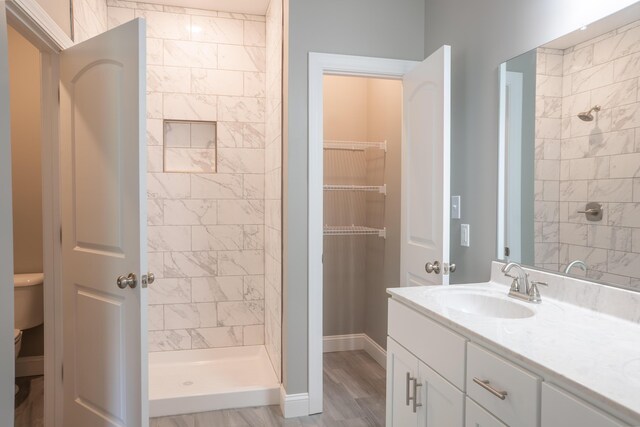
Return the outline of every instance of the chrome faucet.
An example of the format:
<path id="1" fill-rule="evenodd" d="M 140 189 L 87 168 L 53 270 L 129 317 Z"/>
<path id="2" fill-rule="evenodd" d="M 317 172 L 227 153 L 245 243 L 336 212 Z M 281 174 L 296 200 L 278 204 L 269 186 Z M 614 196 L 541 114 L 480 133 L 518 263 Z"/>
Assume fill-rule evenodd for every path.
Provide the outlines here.
<path id="1" fill-rule="evenodd" d="M 508 295 L 508 296 L 532 303 L 541 303 L 541 297 L 538 289 L 538 285 L 547 285 L 546 283 L 537 281 L 529 282 L 529 274 L 524 270 L 520 264 L 514 262 L 510 262 L 504 266 L 501 270 L 506 276 L 513 279 Z M 512 268 L 517 268 L 519 271 L 518 275 L 509 274 Z"/>
<path id="2" fill-rule="evenodd" d="M 565 274 L 569 274 L 574 267 L 576 267 L 585 272 L 587 271 L 587 267 L 586 263 L 581 260 L 575 260 L 568 264 L 564 271 Z"/>

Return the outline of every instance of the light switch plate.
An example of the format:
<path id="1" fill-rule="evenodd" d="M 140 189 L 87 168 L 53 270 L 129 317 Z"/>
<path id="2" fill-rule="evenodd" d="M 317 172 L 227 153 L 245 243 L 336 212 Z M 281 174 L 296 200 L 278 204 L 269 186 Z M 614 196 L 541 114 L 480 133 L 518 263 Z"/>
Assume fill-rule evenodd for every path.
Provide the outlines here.
<path id="1" fill-rule="evenodd" d="M 461 246 L 465 247 L 469 247 L 470 245 L 470 228 L 469 224 L 461 224 Z"/>
<path id="2" fill-rule="evenodd" d="M 459 196 L 452 196 L 451 199 L 451 218 L 454 219 L 460 219 L 461 217 L 461 197 Z"/>

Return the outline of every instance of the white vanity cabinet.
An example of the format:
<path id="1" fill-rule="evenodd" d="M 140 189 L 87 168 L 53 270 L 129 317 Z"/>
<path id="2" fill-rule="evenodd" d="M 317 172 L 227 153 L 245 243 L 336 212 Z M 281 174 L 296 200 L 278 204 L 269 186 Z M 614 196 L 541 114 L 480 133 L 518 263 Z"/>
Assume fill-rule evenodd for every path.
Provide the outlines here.
<path id="1" fill-rule="evenodd" d="M 386 419 L 386 425 L 391 426 L 417 426 L 417 411 L 412 406 L 413 381 L 417 380 L 418 366 L 418 359 L 408 351 L 389 337 L 387 343 L 387 378 L 386 385 L 387 389 L 386 396 L 387 402 Z"/>
<path id="2" fill-rule="evenodd" d="M 464 426 L 464 394 L 465 350 L 466 340 L 461 336 L 394 300 L 389 300 L 389 336 L 387 346 L 387 426 L 407 427 L 418 426 Z"/>
<path id="3" fill-rule="evenodd" d="M 464 426 L 464 394 L 390 337 L 387 343 L 387 425 L 408 427 L 413 426 Z"/>
<path id="4" fill-rule="evenodd" d="M 539 392 L 540 378 L 469 341 L 467 347 L 467 360 L 466 391 L 468 396 L 508 425 L 527 427 L 537 427 L 539 423 Z"/>
<path id="5" fill-rule="evenodd" d="M 621 427 L 625 425 L 605 414 L 574 396 L 549 384 L 543 383 L 542 388 L 542 418 L 541 427 L 562 427 L 569 426 L 592 427 Z"/>
<path id="6" fill-rule="evenodd" d="M 466 400 L 466 404 L 465 427 L 508 427 L 471 399 L 467 397 Z"/>
<path id="7" fill-rule="evenodd" d="M 569 426 L 592 427 L 622 427 L 626 425 L 583 401 L 579 398 L 543 380 L 542 375 L 537 375 L 529 370 L 490 351 L 411 307 L 392 298 L 389 303 L 387 358 L 387 427 L 427 427 L 438 426 L 457 427 L 565 427 Z"/>

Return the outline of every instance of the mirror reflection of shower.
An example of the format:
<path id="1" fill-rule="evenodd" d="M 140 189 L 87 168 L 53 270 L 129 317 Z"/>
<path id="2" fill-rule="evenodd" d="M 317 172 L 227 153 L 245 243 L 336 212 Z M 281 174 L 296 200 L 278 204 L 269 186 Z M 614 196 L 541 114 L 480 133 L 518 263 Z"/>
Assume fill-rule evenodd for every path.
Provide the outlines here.
<path id="1" fill-rule="evenodd" d="M 586 122 L 591 122 L 594 118 L 594 114 L 593 116 L 592 112 L 598 112 L 602 109 L 601 108 L 600 106 L 596 105 L 586 112 L 582 112 L 578 114 L 578 117 L 582 120 Z"/>

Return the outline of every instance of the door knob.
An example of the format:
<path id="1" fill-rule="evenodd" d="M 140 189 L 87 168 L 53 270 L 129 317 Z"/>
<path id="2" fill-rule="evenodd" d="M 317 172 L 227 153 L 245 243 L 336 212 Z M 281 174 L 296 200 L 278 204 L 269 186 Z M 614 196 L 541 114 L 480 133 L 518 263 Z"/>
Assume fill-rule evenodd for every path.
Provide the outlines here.
<path id="1" fill-rule="evenodd" d="M 137 287 L 137 278 L 135 274 L 131 273 L 127 276 L 122 275 L 117 278 L 117 285 L 120 289 L 124 289 L 128 287 L 133 288 Z"/>
<path id="2" fill-rule="evenodd" d="M 439 261 L 434 261 L 434 263 L 428 262 L 427 263 L 425 266 L 425 271 L 430 274 L 431 273 L 439 274 L 440 272 L 440 265 Z"/>
<path id="3" fill-rule="evenodd" d="M 150 272 L 145 275 L 144 274 L 141 278 L 142 287 L 145 288 L 146 288 L 148 284 L 152 284 L 155 280 L 155 275 L 152 273 Z"/>

